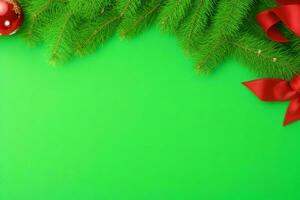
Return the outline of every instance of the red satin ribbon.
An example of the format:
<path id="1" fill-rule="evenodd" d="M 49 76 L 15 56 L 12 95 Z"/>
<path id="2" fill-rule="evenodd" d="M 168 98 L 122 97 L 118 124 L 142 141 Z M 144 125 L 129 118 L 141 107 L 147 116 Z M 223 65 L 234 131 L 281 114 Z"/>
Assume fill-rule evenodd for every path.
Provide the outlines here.
<path id="1" fill-rule="evenodd" d="M 274 41 L 283 43 L 288 42 L 288 40 L 276 27 L 277 24 L 281 22 L 288 28 L 297 36 L 300 37 L 300 0 L 275 0 L 280 4 L 279 6 L 272 9 L 267 10 L 260 13 L 256 16 L 257 21 L 266 33 L 270 39 L 271 38 Z"/>
<path id="2" fill-rule="evenodd" d="M 290 101 L 290 104 L 287 110 L 284 122 L 284 125 L 287 125 L 300 119 L 300 75 L 296 75 L 291 82 L 285 80 L 268 78 L 255 80 L 254 81 L 244 82 L 243 84 L 251 90 L 260 100 L 265 101 Z"/>

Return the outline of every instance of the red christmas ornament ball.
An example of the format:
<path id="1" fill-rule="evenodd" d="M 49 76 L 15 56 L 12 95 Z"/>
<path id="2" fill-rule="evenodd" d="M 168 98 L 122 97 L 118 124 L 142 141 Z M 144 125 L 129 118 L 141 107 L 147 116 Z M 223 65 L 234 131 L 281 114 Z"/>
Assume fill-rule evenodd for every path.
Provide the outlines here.
<path id="1" fill-rule="evenodd" d="M 23 17 L 21 8 L 17 2 L 16 0 L 0 0 L 0 35 L 11 35 L 17 32 L 20 27 L 21 26 L 23 21 Z"/>

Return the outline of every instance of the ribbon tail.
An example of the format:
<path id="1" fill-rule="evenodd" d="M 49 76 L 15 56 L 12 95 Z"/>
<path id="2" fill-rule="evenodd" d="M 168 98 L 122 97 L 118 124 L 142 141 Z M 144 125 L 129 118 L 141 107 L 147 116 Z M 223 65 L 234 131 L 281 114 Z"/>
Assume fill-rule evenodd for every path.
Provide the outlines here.
<path id="1" fill-rule="evenodd" d="M 291 99 L 296 96 L 296 92 L 292 89 L 287 81 L 280 79 L 264 78 L 266 79 L 260 79 L 252 81 L 244 82 L 243 84 L 255 94 L 260 100 L 265 101 L 286 101 Z"/>
<path id="2" fill-rule="evenodd" d="M 290 104 L 287 110 L 285 118 L 283 125 L 285 126 L 297 121 L 300 120 L 300 97 L 293 99 Z"/>

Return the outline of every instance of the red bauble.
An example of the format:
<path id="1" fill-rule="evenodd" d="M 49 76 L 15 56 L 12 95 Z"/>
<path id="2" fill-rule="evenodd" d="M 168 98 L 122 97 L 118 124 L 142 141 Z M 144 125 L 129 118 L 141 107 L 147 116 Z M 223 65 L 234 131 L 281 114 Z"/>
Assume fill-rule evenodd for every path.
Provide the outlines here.
<path id="1" fill-rule="evenodd" d="M 23 17 L 21 8 L 17 2 L 16 0 L 0 0 L 0 35 L 11 35 L 17 32 L 20 27 L 21 26 L 23 21 Z"/>

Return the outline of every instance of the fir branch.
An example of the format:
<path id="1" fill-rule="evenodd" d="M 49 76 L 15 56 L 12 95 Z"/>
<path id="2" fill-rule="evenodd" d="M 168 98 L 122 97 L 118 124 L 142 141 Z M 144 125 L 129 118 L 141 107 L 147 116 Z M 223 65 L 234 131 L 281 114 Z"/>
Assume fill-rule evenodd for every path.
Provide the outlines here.
<path id="1" fill-rule="evenodd" d="M 295 38 L 291 41 L 292 45 L 291 44 L 292 48 L 296 54 L 300 57 L 300 39 L 299 38 Z"/>
<path id="2" fill-rule="evenodd" d="M 71 46 L 72 46 L 73 39 L 74 37 L 73 32 L 76 28 L 77 21 L 76 20 L 76 15 L 75 17 L 72 13 L 68 13 L 61 18 L 59 18 L 56 22 L 56 27 L 57 27 L 53 33 L 55 33 L 55 34 L 52 38 L 50 44 L 52 44 L 50 56 L 50 61 L 52 64 L 56 64 L 58 62 L 66 61 L 71 56 L 72 50 Z"/>
<path id="3" fill-rule="evenodd" d="M 190 53 L 194 52 L 198 47 L 199 45 L 198 41 L 202 39 L 205 29 L 207 28 L 208 22 L 210 18 L 215 10 L 216 2 L 216 0 L 196 0 L 193 4 L 190 12 L 188 17 L 183 21 L 177 32 L 182 43 L 185 49 Z"/>
<path id="4" fill-rule="evenodd" d="M 221 0 L 218 6 L 218 11 L 215 17 L 214 17 L 212 26 L 206 34 L 209 36 L 201 41 L 201 45 L 197 57 L 199 61 L 197 65 L 198 70 L 205 73 L 209 72 L 217 66 L 229 55 L 232 50 L 229 41 L 233 41 L 241 28 L 243 21 L 248 14 L 254 0 L 241 1 L 237 0 Z"/>
<path id="5" fill-rule="evenodd" d="M 116 7 L 119 13 L 122 17 L 131 17 L 135 15 L 138 9 L 142 6 L 143 0 L 119 0 L 117 3 Z"/>
<path id="6" fill-rule="evenodd" d="M 90 25 L 90 24 L 86 22 L 92 22 L 95 18 L 100 17 L 101 10 L 106 8 L 102 6 L 109 6 L 112 2 L 112 0 L 92 0 L 88 1 L 84 0 L 71 0 L 67 5 L 65 9 L 64 15 L 58 18 L 52 26 L 54 27 L 54 30 L 49 31 L 53 34 L 51 38 L 50 43 L 52 45 L 51 52 L 50 61 L 53 63 L 64 61 L 69 59 L 74 53 L 74 49 L 75 41 L 77 41 L 80 34 L 80 29 L 85 24 Z"/>
<path id="7" fill-rule="evenodd" d="M 113 5 L 114 0 L 72 0 L 69 4 L 69 10 L 71 10 L 82 18 L 86 20 L 90 20 L 98 16 L 103 12 L 106 10 L 104 9 L 111 6 L 109 5 Z"/>
<path id="8" fill-rule="evenodd" d="M 102 16 L 95 21 L 82 27 L 81 35 L 79 37 L 78 41 L 74 50 L 75 53 L 79 55 L 83 55 L 96 50 L 98 46 L 102 45 L 111 37 L 112 37 L 122 19 L 126 17 L 130 17 L 134 15 L 141 4 L 143 0 L 120 0 L 116 5 L 112 6 L 112 10 L 104 12 Z"/>
<path id="9" fill-rule="evenodd" d="M 244 62 L 254 71 L 258 74 L 262 76 L 272 77 L 277 78 L 290 78 L 296 73 L 300 73 L 300 61 L 299 57 L 293 56 L 291 51 L 280 44 L 277 44 L 271 41 L 265 40 L 260 39 L 245 33 L 236 41 L 232 42 L 235 49 L 234 55 L 243 62 Z"/>
<path id="10" fill-rule="evenodd" d="M 23 31 L 26 39 L 34 43 L 44 40 L 50 45 L 50 60 L 55 63 L 67 60 L 76 53 L 80 55 L 92 52 L 102 45 L 117 32 L 126 37 L 135 36 L 153 23 L 157 18 L 162 29 L 172 32 L 178 35 L 186 50 L 193 54 L 198 61 L 198 69 L 203 72 L 209 72 L 218 65 L 228 56 L 232 53 L 245 62 L 258 74 L 271 77 L 289 78 L 295 73 L 300 73 L 300 40 L 283 28 L 283 30 L 291 39 L 291 45 L 278 44 L 267 40 L 263 32 L 255 21 L 255 15 L 261 11 L 274 6 L 273 1 L 239 0 L 88 0 L 19 0 L 24 9 L 25 17 L 25 27 Z"/>
<path id="11" fill-rule="evenodd" d="M 120 15 L 114 10 L 113 10 L 106 13 L 95 21 L 82 27 L 81 33 L 77 39 L 77 44 L 74 50 L 76 54 L 82 55 L 96 50 L 98 46 L 100 46 L 111 37 L 112 37 L 116 30 L 119 24 L 121 19 L 121 15 Z"/>
<path id="12" fill-rule="evenodd" d="M 260 0 L 259 2 L 260 6 L 261 4 L 263 8 L 264 6 L 266 9 L 271 8 L 277 5 L 277 3 L 275 1 L 271 0 Z"/>
<path id="13" fill-rule="evenodd" d="M 58 5 L 64 3 L 64 1 L 60 1 L 48 0 L 43 2 L 39 1 L 32 1 L 28 6 L 26 11 L 27 11 L 26 15 L 29 19 L 30 20 L 24 22 L 26 22 L 26 29 L 24 35 L 28 42 L 32 44 L 36 43 L 42 40 L 42 39 L 44 35 L 44 30 L 47 25 L 51 24 L 51 23 L 56 17 L 54 10 L 55 9 L 59 9 L 57 8 L 61 5 Z M 28 16 L 29 15 L 30 12 L 30 16 Z"/>
<path id="14" fill-rule="evenodd" d="M 130 37 L 134 36 L 142 31 L 153 23 L 158 14 L 158 12 L 162 4 L 162 0 L 152 0 L 154 1 L 147 2 L 144 6 L 140 8 L 134 16 L 124 18 L 118 30 L 120 35 L 124 38 L 126 37 Z"/>
<path id="15" fill-rule="evenodd" d="M 192 4 L 192 0 L 168 0 L 163 7 L 159 15 L 158 19 L 159 23 L 163 30 L 170 32 L 175 32 L 177 29 L 180 23 L 186 16 L 188 14 L 188 10 L 191 8 Z"/>

